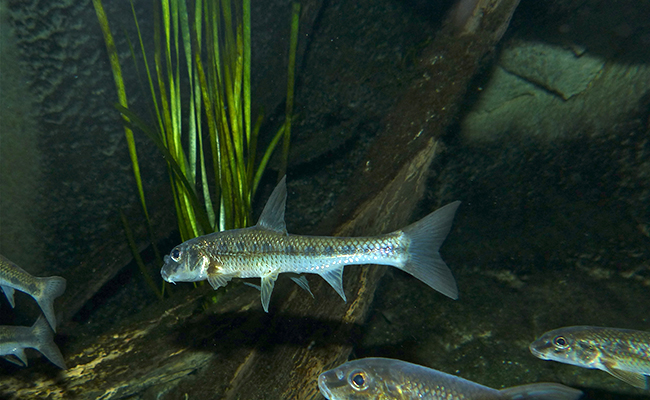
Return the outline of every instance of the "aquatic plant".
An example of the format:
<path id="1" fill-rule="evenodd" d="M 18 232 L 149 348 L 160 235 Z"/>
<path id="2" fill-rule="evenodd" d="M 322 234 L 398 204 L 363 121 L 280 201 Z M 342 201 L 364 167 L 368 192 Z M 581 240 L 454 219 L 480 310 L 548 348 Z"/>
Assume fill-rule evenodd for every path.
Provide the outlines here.
<path id="1" fill-rule="evenodd" d="M 101 0 L 92 0 L 103 31 L 119 98 L 118 108 L 124 119 L 124 127 L 140 199 L 148 227 L 150 223 L 140 174 L 133 132 L 134 127 L 146 134 L 163 154 L 168 166 L 180 234 L 183 241 L 214 231 L 244 227 L 250 224 L 252 199 L 271 155 L 280 140 L 284 137 L 282 175 L 286 170 L 293 99 L 293 87 L 299 11 L 298 3 L 293 6 L 286 114 L 285 121 L 266 148 L 260 161 L 256 164 L 258 134 L 262 119 L 258 117 L 253 125 L 251 113 L 251 57 L 250 0 L 194 0 L 154 0 L 154 60 L 152 73 L 133 3 L 131 3 L 146 80 L 151 94 L 154 124 L 149 124 L 129 108 L 117 52 Z M 134 46 L 129 42 L 132 55 L 136 59 Z"/>

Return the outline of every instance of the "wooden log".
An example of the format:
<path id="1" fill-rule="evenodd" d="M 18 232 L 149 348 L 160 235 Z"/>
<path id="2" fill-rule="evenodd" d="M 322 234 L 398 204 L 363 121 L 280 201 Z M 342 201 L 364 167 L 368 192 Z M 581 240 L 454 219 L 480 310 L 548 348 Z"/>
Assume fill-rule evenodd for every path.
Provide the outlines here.
<path id="1" fill-rule="evenodd" d="M 416 67 L 420 73 L 418 78 L 414 79 L 393 108 L 382 121 L 383 128 L 374 141 L 365 158 L 365 165 L 360 168 L 355 182 L 349 185 L 348 195 L 342 196 L 343 200 L 331 215 L 329 226 L 323 226 L 323 231 L 331 231 L 352 217 L 359 203 L 374 195 L 376 187 L 384 187 L 409 160 L 432 138 L 440 138 L 454 122 L 457 117 L 472 79 L 493 51 L 508 25 L 519 0 L 507 0 L 489 1 L 481 0 L 476 3 L 470 19 L 462 26 L 457 25 L 452 14 L 431 45 L 424 49 Z"/>

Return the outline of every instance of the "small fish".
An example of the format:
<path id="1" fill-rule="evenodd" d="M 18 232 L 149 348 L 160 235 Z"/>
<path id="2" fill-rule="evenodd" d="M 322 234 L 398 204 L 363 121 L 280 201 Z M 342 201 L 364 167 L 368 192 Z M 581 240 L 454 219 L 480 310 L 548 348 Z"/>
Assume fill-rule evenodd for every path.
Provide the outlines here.
<path id="1" fill-rule="evenodd" d="M 64 293 L 66 286 L 66 279 L 57 276 L 47 277 L 34 277 L 0 254 L 0 286 L 5 294 L 12 308 L 15 306 L 14 295 L 14 289 L 26 293 L 35 299 L 41 309 L 52 329 L 56 332 L 56 320 L 53 308 L 54 299 L 60 296 Z"/>
<path id="2" fill-rule="evenodd" d="M 57 366 L 62 369 L 67 369 L 62 355 L 59 349 L 53 341 L 53 337 L 52 330 L 41 314 L 32 327 L 18 326 L 0 326 L 0 356 L 10 356 L 5 358 L 9 361 L 21 366 L 28 366 L 27 358 L 24 352 L 24 348 L 34 348 L 44 355 L 47 359 Z M 18 359 L 11 358 L 12 356 Z"/>
<path id="3" fill-rule="evenodd" d="M 650 332 L 603 327 L 585 326 L 573 326 L 558 329 L 547 332 L 530 344 L 529 349 L 535 356 L 544 360 L 551 360 L 586 368 L 603 370 L 631 385 L 643 389 L 648 389 L 647 375 L 650 375 Z"/>
<path id="4" fill-rule="evenodd" d="M 321 373 L 318 379 L 318 385 L 321 392 L 328 400 L 388 400 L 392 399 L 407 400 L 413 399 L 438 400 L 495 400 L 502 399 L 523 400 L 527 399 L 570 400 L 578 399 L 582 395 L 581 391 L 558 384 L 550 383 L 537 383 L 496 390 L 459 377 L 411 363 L 387 358 L 365 358 L 347 362 L 334 369 Z"/>
<path id="5" fill-rule="evenodd" d="M 215 290 L 226 285 L 233 278 L 261 278 L 261 300 L 264 310 L 268 313 L 269 299 L 279 273 L 312 273 L 322 276 L 345 301 L 346 297 L 342 285 L 343 268 L 347 265 L 370 264 L 390 265 L 407 272 L 436 290 L 453 299 L 457 299 L 457 287 L 453 275 L 437 251 L 449 232 L 459 201 L 446 205 L 406 228 L 383 235 L 371 237 L 339 237 L 291 235 L 287 233 L 284 217 L 286 200 L 286 189 L 285 176 L 280 182 L 271 195 L 256 225 L 248 228 L 223 231 L 191 239 L 175 247 L 165 259 L 161 272 L 163 279 L 170 283 L 207 280 Z M 307 282 L 294 279 L 303 289 Z"/>

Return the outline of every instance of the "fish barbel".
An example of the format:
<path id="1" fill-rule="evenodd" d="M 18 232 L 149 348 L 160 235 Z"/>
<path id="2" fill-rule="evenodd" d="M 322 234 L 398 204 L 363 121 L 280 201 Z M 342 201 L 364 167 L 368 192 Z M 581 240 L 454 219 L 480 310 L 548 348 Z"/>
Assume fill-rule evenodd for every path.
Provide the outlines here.
<path id="1" fill-rule="evenodd" d="M 646 375 L 650 375 L 650 332 L 613 328 L 589 326 L 573 326 L 561 328 L 547 332 L 530 344 L 530 351 L 536 356 L 544 360 L 551 360 L 586 368 L 603 370 L 633 386 L 644 389 L 648 388 Z"/>
<path id="2" fill-rule="evenodd" d="M 53 331 L 56 331 L 56 320 L 53 307 L 53 301 L 64 293 L 66 286 L 66 279 L 57 276 L 47 277 L 35 277 L 30 274 L 0 254 L 0 285 L 12 308 L 15 306 L 14 295 L 14 290 L 18 290 L 22 292 L 26 293 L 35 299 L 45 316 Z"/>
<path id="3" fill-rule="evenodd" d="M 436 370 L 398 360 L 383 358 L 365 358 L 347 362 L 334 369 L 321 373 L 318 379 L 318 385 L 321 392 L 328 400 L 446 400 L 496 400 L 500 399 L 523 400 L 527 399 L 566 400 L 575 400 L 581 396 L 583 392 L 559 384 L 549 383 L 540 383 L 517 386 L 500 390 L 493 389 L 465 379 Z"/>
<path id="4" fill-rule="evenodd" d="M 286 189 L 285 176 L 271 194 L 256 226 L 213 233 L 189 240 L 175 247 L 165 258 L 161 273 L 164 280 L 171 283 L 207 280 L 215 290 L 226 285 L 233 278 L 261 278 L 261 300 L 264 310 L 268 312 L 270 296 L 279 273 L 312 273 L 322 276 L 345 301 L 346 297 L 342 285 L 343 268 L 347 265 L 364 264 L 377 264 L 394 266 L 412 275 L 436 290 L 453 299 L 457 299 L 457 286 L 452 273 L 439 255 L 438 250 L 449 232 L 459 201 L 448 204 L 406 228 L 375 237 L 336 237 L 291 235 L 287 233 L 284 217 L 286 200 Z M 306 279 L 294 279 L 301 287 L 308 289 Z"/>

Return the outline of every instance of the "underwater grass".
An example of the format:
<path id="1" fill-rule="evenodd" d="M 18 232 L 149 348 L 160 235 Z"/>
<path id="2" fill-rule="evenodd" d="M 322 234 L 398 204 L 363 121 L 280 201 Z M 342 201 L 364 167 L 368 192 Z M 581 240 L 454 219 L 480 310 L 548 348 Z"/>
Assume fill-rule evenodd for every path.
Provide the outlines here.
<path id="1" fill-rule="evenodd" d="M 157 298 L 161 300 L 163 299 L 163 292 L 158 289 L 150 274 L 149 274 L 145 264 L 141 257 L 139 252 L 129 223 L 127 218 L 122 210 L 120 210 L 120 217 L 129 247 L 139 268 L 146 283 L 154 292 Z"/>
<path id="2" fill-rule="evenodd" d="M 154 0 L 153 61 L 151 69 L 143 38 L 132 1 L 131 7 L 138 38 L 138 44 L 146 78 L 139 81 L 147 83 L 151 98 L 153 123 L 148 123 L 129 109 L 117 52 L 101 0 L 92 0 L 105 38 L 120 103 L 116 107 L 123 116 L 126 137 L 142 206 L 149 226 L 149 217 L 141 181 L 133 130 L 141 130 L 162 153 L 167 163 L 180 234 L 183 241 L 211 232 L 248 226 L 251 222 L 251 203 L 270 157 L 280 140 L 284 138 L 280 177 L 286 173 L 293 107 L 294 75 L 300 5 L 296 3 L 293 7 L 285 121 L 273 138 L 257 164 L 256 160 L 258 135 L 262 120 L 261 116 L 252 124 L 251 105 L 251 53 L 250 0 Z M 136 60 L 136 51 L 129 40 L 132 57 Z M 136 61 L 136 73 L 141 74 Z"/>
<path id="3" fill-rule="evenodd" d="M 114 78 L 120 106 L 124 107 L 128 107 L 128 102 L 117 51 L 115 44 L 104 9 L 100 0 L 92 0 L 104 38 Z M 146 202 L 132 129 L 125 125 L 124 129 L 129 152 L 142 209 L 145 216 L 146 223 L 151 242 L 154 243 L 154 238 Z M 130 229 L 122 212 L 120 211 L 123 224 L 129 245 L 142 275 L 144 276 L 148 285 L 160 299 L 162 294 L 153 283 L 149 273 L 140 256 L 136 249 Z M 157 246 L 154 245 L 155 256 L 157 261 L 162 261 Z M 130 122 L 127 118 L 125 122 Z"/>
<path id="4" fill-rule="evenodd" d="M 293 110 L 294 82 L 295 82 L 295 66 L 299 28 L 300 3 L 293 3 L 292 9 L 291 30 L 290 45 L 288 65 L 287 92 L 285 114 L 284 135 L 282 158 L 282 162 L 278 177 L 280 180 L 286 173 L 288 160 L 290 140 L 291 126 Z"/>

